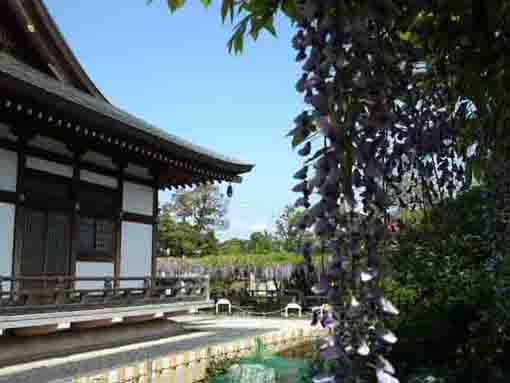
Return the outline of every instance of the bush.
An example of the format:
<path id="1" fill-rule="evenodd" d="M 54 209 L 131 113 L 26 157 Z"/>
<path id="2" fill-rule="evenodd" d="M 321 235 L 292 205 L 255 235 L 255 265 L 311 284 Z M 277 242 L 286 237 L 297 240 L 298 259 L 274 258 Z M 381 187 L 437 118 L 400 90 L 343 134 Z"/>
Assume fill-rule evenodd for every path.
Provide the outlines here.
<path id="1" fill-rule="evenodd" d="M 402 315 L 394 324 L 401 338 L 393 350 L 393 357 L 403 369 L 402 373 L 409 376 L 419 368 L 428 368 L 438 372 L 437 376 L 444 376 L 445 381 L 484 382 L 503 366 L 508 355 L 510 330 L 509 321 L 502 315 L 501 308 L 506 302 L 504 297 L 496 293 L 494 288 L 499 275 L 488 271 L 493 253 L 493 227 L 494 207 L 491 201 L 484 199 L 482 190 L 474 189 L 432 210 L 429 219 L 425 218 L 417 225 L 403 225 L 400 241 L 400 252 L 390 260 L 393 271 L 392 279 L 384 282 L 386 291 L 401 307 Z"/>

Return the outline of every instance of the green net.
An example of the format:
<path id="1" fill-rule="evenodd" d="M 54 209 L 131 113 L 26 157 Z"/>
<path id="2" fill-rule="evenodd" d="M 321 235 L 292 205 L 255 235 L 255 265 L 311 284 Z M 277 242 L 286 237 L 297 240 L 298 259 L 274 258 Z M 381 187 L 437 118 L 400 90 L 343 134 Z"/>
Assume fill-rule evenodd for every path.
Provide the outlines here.
<path id="1" fill-rule="evenodd" d="M 208 380 L 209 383 L 294 383 L 304 380 L 310 367 L 310 362 L 303 359 L 294 359 L 281 357 L 274 353 L 267 350 L 261 341 L 257 340 L 255 350 L 249 355 L 241 359 L 236 363 L 223 370 L 222 373 L 211 376 Z"/>

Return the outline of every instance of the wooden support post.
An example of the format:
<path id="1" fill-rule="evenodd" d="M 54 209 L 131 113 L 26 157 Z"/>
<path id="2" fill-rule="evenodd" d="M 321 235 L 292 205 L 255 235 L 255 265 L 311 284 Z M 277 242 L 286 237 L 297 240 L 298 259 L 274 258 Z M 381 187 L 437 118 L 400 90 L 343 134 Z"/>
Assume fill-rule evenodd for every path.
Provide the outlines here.
<path id="1" fill-rule="evenodd" d="M 156 277 L 157 269 L 157 258 L 159 250 L 159 227 L 158 229 L 159 221 L 159 186 L 156 184 L 154 188 L 153 201 L 153 216 L 154 222 L 153 220 L 152 243 L 152 260 L 151 275 L 154 279 Z"/>
<path id="2" fill-rule="evenodd" d="M 71 214 L 71 244 L 68 268 L 68 273 L 71 277 L 76 275 L 76 270 L 77 256 L 79 248 L 80 232 L 79 228 L 80 224 L 80 208 L 78 194 L 80 183 L 80 159 L 85 153 L 85 149 L 81 147 L 73 145 L 68 145 L 68 147 L 73 153 L 73 174 L 71 184 L 71 198 L 73 205 L 73 210 Z"/>
<path id="3" fill-rule="evenodd" d="M 161 185 L 160 180 L 163 171 L 160 167 L 156 167 L 151 169 L 151 174 L 154 180 L 153 193 L 153 220 L 152 243 L 151 270 L 151 277 L 154 278 L 156 277 L 157 269 L 157 259 L 159 248 L 159 231 L 158 227 L 159 223 L 159 190 Z"/>
<path id="4" fill-rule="evenodd" d="M 17 152 L 18 156 L 17 165 L 17 180 L 16 189 L 17 197 L 15 209 L 15 221 L 13 254 L 12 275 L 15 276 L 20 275 L 21 271 L 21 261 L 23 240 L 24 210 L 23 204 L 24 200 L 24 176 L 26 164 L 26 153 L 25 155 L 26 142 L 25 138 L 18 134 Z"/>
<path id="5" fill-rule="evenodd" d="M 117 194 L 117 199 L 118 213 L 116 221 L 115 245 L 114 264 L 114 272 L 115 288 L 118 288 L 120 284 L 118 278 L 120 277 L 121 265 L 122 236 L 123 207 L 123 191 L 124 171 L 128 163 L 119 161 L 116 164 L 118 168 L 117 171 L 117 181 L 118 185 Z"/>

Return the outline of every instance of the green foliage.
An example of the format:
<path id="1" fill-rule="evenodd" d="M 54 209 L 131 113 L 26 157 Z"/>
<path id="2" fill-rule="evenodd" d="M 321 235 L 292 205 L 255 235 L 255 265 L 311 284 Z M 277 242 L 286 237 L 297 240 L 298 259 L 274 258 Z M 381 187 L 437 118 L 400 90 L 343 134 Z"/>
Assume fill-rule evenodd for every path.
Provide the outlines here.
<path id="1" fill-rule="evenodd" d="M 180 191 L 175 193 L 172 198 L 172 202 L 166 205 L 172 211 L 175 216 L 183 221 L 189 222 L 195 227 L 197 231 L 204 234 L 213 229 L 227 227 L 226 215 L 228 210 L 228 199 L 220 191 L 218 186 L 214 185 L 201 185 L 190 191 Z"/>
<path id="2" fill-rule="evenodd" d="M 173 205 L 167 204 L 162 207 L 159 219 L 159 227 L 158 225 L 160 246 L 167 251 L 161 255 L 176 257 L 187 257 L 204 254 L 211 255 L 218 254 L 219 248 L 219 242 L 213 230 L 202 234 L 197 227 L 186 221 L 177 222 L 174 217 Z"/>
<path id="3" fill-rule="evenodd" d="M 299 223 L 302 219 L 304 215 L 304 209 L 296 208 L 291 205 L 287 205 L 283 210 L 275 225 L 276 227 L 276 237 L 281 240 L 286 251 L 296 251 L 303 240 L 304 233 L 299 228 Z"/>
<path id="4" fill-rule="evenodd" d="M 232 239 L 225 241 L 220 245 L 219 252 L 222 254 L 228 254 L 238 256 L 241 254 L 241 240 L 237 239 Z"/>
<path id="5" fill-rule="evenodd" d="M 200 254 L 212 255 L 213 256 L 217 255 L 219 252 L 219 241 L 216 237 L 214 231 L 209 231 L 204 237 L 203 235 L 201 239 L 199 242 L 199 246 Z"/>
<path id="6" fill-rule="evenodd" d="M 261 0 L 243 0 L 239 1 L 231 0 L 222 0 L 220 13 L 224 23 L 228 18 L 232 24 L 236 18 L 241 17 L 240 21 L 234 26 L 233 34 L 227 44 L 229 52 L 237 54 L 242 53 L 244 46 L 244 38 L 248 34 L 255 40 L 257 40 L 261 31 L 265 30 L 271 35 L 276 37 L 277 33 L 274 24 L 274 20 L 278 12 L 281 12 L 289 18 L 294 19 L 296 12 L 296 7 L 295 0 L 277 0 L 273 1 Z M 172 13 L 183 7 L 187 0 L 167 0 L 168 6 Z M 211 0 L 201 0 L 202 4 L 207 7 L 211 4 Z M 155 0 L 147 0 L 148 5 Z"/>
<path id="7" fill-rule="evenodd" d="M 194 243 L 198 242 L 198 234 L 191 224 L 184 222 L 176 222 L 172 214 L 171 206 L 167 205 L 164 205 L 161 211 L 158 225 L 160 246 L 165 249 L 168 249 L 169 253 L 162 255 L 175 256 L 192 256 Z"/>
<path id="8" fill-rule="evenodd" d="M 248 243 L 248 251 L 252 253 L 261 254 L 266 254 L 272 251 L 272 239 L 267 232 L 253 232 L 250 236 Z"/>
<path id="9" fill-rule="evenodd" d="M 185 2 L 185 0 L 167 0 L 168 5 L 171 11 L 173 12 L 180 8 L 184 6 Z"/>
<path id="10" fill-rule="evenodd" d="M 492 252 L 491 224 L 490 219 L 494 212 L 492 202 L 482 198 L 481 190 L 476 188 L 432 210 L 431 215 L 432 225 L 405 225 L 402 229 L 399 253 L 391 259 L 393 270 L 392 279 L 384 282 L 386 293 L 401 307 L 402 315 L 396 323 L 400 339 L 393 352 L 395 359 L 400 360 L 399 365 L 404 367 L 404 373 L 410 373 L 418 368 L 434 368 L 442 376 L 450 376 L 454 370 L 458 379 L 463 374 L 481 376 L 502 363 L 502 351 L 509 346 L 509 324 L 498 312 L 504 298 L 494 293 L 496 275 L 486 272 Z"/>

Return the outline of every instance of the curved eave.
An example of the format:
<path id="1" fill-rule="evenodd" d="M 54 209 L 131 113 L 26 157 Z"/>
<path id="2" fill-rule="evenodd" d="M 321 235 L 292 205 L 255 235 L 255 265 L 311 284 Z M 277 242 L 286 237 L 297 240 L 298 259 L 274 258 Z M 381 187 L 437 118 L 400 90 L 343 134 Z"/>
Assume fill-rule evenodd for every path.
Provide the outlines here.
<path id="1" fill-rule="evenodd" d="M 52 78 L 17 60 L 8 54 L 0 53 L 0 87 L 26 99 L 32 99 L 50 110 L 58 110 L 63 113 L 70 114 L 75 118 L 99 127 L 103 130 L 133 138 L 153 147 L 185 160 L 193 161 L 195 165 L 232 175 L 238 175 L 251 171 L 254 165 L 235 159 L 227 157 L 182 139 L 166 132 L 100 99 Z"/>

